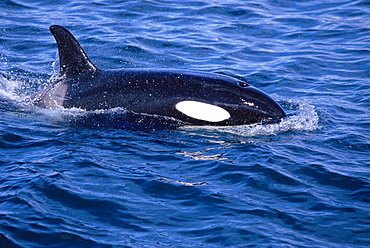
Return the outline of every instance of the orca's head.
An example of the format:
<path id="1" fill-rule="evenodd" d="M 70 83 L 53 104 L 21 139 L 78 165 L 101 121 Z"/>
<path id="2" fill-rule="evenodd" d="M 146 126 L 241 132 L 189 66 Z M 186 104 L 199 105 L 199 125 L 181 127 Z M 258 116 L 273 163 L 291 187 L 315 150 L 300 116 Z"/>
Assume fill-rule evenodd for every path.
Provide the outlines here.
<path id="1" fill-rule="evenodd" d="M 239 109 L 237 107 L 236 115 L 239 116 L 239 115 L 244 116 L 247 114 L 251 120 L 254 120 L 254 122 L 271 122 L 279 120 L 282 118 L 286 117 L 286 114 L 280 105 L 264 92 L 258 89 L 243 82 L 244 83 L 239 83 L 240 87 L 243 87 L 243 93 L 240 99 L 242 103 Z"/>
<path id="2" fill-rule="evenodd" d="M 185 121 L 201 125 L 242 125 L 260 123 L 266 123 L 278 121 L 286 115 L 284 111 L 280 105 L 266 94 L 260 90 L 244 82 L 238 82 L 238 89 L 229 90 L 227 94 L 210 99 L 195 99 L 179 101 L 175 106 L 176 109 L 183 114 Z"/>

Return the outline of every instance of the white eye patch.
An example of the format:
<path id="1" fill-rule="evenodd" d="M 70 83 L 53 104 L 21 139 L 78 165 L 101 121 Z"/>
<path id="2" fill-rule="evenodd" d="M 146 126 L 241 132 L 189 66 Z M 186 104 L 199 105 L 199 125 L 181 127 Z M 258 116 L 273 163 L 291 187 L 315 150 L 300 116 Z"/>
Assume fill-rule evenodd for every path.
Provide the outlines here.
<path id="1" fill-rule="evenodd" d="M 228 111 L 220 107 L 213 105 L 201 102 L 193 101 L 181 101 L 175 105 L 175 108 L 182 113 L 190 117 L 200 120 L 211 122 L 218 122 L 223 121 L 231 117 Z"/>

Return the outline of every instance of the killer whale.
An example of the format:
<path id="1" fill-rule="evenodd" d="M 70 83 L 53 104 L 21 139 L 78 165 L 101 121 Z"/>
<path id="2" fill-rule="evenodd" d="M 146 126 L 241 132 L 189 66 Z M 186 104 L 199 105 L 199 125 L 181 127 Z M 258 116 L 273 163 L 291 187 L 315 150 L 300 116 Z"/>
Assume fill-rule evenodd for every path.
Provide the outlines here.
<path id="1" fill-rule="evenodd" d="M 120 107 L 133 112 L 174 118 L 186 124 L 199 125 L 213 125 L 220 126 L 254 124 L 279 120 L 287 115 L 280 105 L 263 92 L 244 81 L 233 77 L 221 74 L 182 70 L 150 69 L 137 69 L 103 70 L 95 66 L 90 60 L 74 36 L 65 28 L 57 25 L 53 25 L 49 28 L 57 43 L 59 56 L 60 70 L 59 75 L 53 83 L 31 97 L 32 104 L 38 107 L 53 109 L 60 107 L 69 108 L 78 108 L 90 111 L 108 109 Z"/>

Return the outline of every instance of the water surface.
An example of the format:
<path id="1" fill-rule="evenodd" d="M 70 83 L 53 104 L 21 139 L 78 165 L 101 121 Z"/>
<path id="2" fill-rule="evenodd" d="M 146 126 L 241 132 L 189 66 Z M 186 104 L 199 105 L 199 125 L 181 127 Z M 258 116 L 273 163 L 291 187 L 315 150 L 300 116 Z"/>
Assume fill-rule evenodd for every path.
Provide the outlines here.
<path id="1" fill-rule="evenodd" d="M 7 0 L 0 3 L 1 30 L 0 35 L 0 247 L 366 247 L 370 246 L 370 120 L 369 74 L 370 10 L 368 1 L 244 1 L 238 0 L 210 1 L 194 0 L 185 2 L 152 0 L 148 1 L 35 1 Z M 76 36 L 93 62 L 100 68 L 162 68 L 185 69 L 222 73 L 240 77 L 264 91 L 281 104 L 289 115 L 279 124 L 214 128 L 184 127 L 173 129 L 154 129 L 147 123 L 142 124 L 123 110 L 87 113 L 77 109 L 42 110 L 22 103 L 23 99 L 49 84 L 58 72 L 56 43 L 47 28 L 54 24 L 65 26 Z"/>

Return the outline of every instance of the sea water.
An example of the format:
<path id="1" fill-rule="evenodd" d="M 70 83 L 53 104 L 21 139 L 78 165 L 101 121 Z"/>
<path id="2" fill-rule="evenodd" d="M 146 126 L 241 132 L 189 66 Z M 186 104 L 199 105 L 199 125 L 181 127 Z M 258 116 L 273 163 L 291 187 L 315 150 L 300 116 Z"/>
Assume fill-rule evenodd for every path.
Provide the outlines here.
<path id="1" fill-rule="evenodd" d="M 0 247 L 369 247 L 370 243 L 370 5 L 366 0 L 292 1 L 193 0 L 184 2 L 171 0 L 119 1 L 51 1 L 5 0 L 0 3 L 0 243 Z M 52 82 L 59 70 L 56 43 L 48 29 L 53 24 L 65 26 L 75 35 L 93 62 L 101 69 L 132 68 L 165 68 L 194 70 L 227 74 L 241 78 L 264 91 L 281 104 L 288 116 L 279 123 L 264 125 L 225 127 L 196 127 L 160 128 L 142 117 L 131 116 L 123 109 L 87 112 L 79 109 L 44 110 L 27 105 L 23 100 Z"/>

